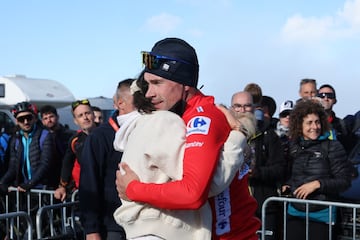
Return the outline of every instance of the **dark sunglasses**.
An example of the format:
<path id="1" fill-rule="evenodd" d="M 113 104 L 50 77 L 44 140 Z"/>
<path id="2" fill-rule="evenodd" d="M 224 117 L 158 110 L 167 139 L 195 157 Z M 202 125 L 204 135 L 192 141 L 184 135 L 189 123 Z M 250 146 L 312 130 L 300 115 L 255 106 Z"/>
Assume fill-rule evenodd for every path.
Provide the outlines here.
<path id="1" fill-rule="evenodd" d="M 290 115 L 291 112 L 289 111 L 284 111 L 280 113 L 279 116 L 280 118 L 284 118 Z"/>
<path id="2" fill-rule="evenodd" d="M 169 57 L 157 55 L 155 55 L 150 52 L 143 51 L 141 52 L 142 56 L 142 63 L 149 69 L 156 69 L 160 68 L 161 64 L 165 62 L 170 61 L 180 62 L 186 64 L 192 64 L 188 62 L 183 60 Z"/>
<path id="3" fill-rule="evenodd" d="M 90 103 L 88 99 L 82 99 L 84 100 L 79 100 L 72 102 L 71 106 L 73 111 L 74 109 L 75 111 L 75 107 L 76 108 L 80 105 L 89 105 L 90 107 Z"/>
<path id="4" fill-rule="evenodd" d="M 34 118 L 35 117 L 31 114 L 28 114 L 28 115 L 21 116 L 17 118 L 16 118 L 18 122 L 23 123 L 25 122 L 26 119 L 28 123 L 29 122 L 33 120 Z"/>
<path id="5" fill-rule="evenodd" d="M 325 93 L 319 93 L 318 92 L 317 97 L 322 98 L 328 97 L 326 98 L 330 99 L 335 99 L 335 94 L 333 93 L 329 93 L 323 92 Z"/>

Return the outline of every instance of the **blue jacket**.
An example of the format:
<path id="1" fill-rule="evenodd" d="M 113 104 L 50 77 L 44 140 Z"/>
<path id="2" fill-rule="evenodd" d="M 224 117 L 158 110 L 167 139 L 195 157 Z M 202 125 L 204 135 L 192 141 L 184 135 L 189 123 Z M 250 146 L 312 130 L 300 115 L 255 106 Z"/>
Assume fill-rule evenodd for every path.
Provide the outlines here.
<path id="1" fill-rule="evenodd" d="M 100 233 L 104 236 L 105 233 L 110 231 L 115 232 L 121 232 L 125 231 L 114 221 L 113 213 L 121 204 L 115 185 L 116 172 L 123 153 L 114 150 L 113 143 L 115 136 L 115 131 L 109 122 L 105 122 L 90 133 L 85 142 L 81 158 L 79 162 L 81 167 L 80 176 L 79 196 L 81 216 L 81 222 L 86 234 L 93 233 Z M 111 118 L 116 122 L 117 111 Z"/>

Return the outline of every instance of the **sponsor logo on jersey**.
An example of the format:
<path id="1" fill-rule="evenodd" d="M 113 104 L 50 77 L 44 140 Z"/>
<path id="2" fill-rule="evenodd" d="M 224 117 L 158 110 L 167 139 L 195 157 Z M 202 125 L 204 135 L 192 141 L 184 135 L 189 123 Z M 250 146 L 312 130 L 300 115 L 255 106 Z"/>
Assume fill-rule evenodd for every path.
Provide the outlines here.
<path id="1" fill-rule="evenodd" d="M 202 147 L 204 143 L 205 142 L 201 142 L 195 141 L 194 142 L 188 143 L 186 143 L 185 148 L 196 147 Z"/>
<path id="2" fill-rule="evenodd" d="M 197 109 L 197 112 L 204 112 L 203 108 L 201 107 L 203 106 L 199 106 L 195 109 Z"/>
<path id="3" fill-rule="evenodd" d="M 194 134 L 200 134 L 207 135 L 209 131 L 211 120 L 210 118 L 202 116 L 195 116 L 197 117 L 193 117 L 187 124 L 187 136 Z"/>
<path id="4" fill-rule="evenodd" d="M 230 232 L 231 227 L 230 226 L 231 205 L 230 204 L 230 195 L 229 188 L 227 188 L 221 193 L 215 197 L 215 201 L 216 221 L 216 233 L 217 235 L 221 235 Z"/>

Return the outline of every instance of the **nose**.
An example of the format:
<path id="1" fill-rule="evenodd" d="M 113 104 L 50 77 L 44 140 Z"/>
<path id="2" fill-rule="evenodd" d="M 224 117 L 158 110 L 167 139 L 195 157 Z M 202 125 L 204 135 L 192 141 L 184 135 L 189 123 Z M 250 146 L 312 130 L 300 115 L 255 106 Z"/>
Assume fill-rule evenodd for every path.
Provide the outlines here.
<path id="1" fill-rule="evenodd" d="M 154 92 L 153 88 L 149 83 L 148 89 L 145 95 L 146 98 L 152 98 L 154 96 Z"/>

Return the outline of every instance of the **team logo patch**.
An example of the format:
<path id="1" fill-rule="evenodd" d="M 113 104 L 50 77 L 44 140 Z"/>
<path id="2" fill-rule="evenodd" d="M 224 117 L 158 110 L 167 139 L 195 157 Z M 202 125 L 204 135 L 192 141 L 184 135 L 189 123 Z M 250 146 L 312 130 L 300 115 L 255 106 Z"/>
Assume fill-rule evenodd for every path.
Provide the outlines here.
<path id="1" fill-rule="evenodd" d="M 165 62 L 162 66 L 162 70 L 165 71 L 169 71 L 170 67 L 170 65 L 166 63 Z"/>
<path id="2" fill-rule="evenodd" d="M 195 116 L 197 117 L 193 117 L 187 124 L 187 136 L 194 134 L 200 134 L 207 135 L 209 131 L 211 120 L 210 118 L 202 116 Z"/>

